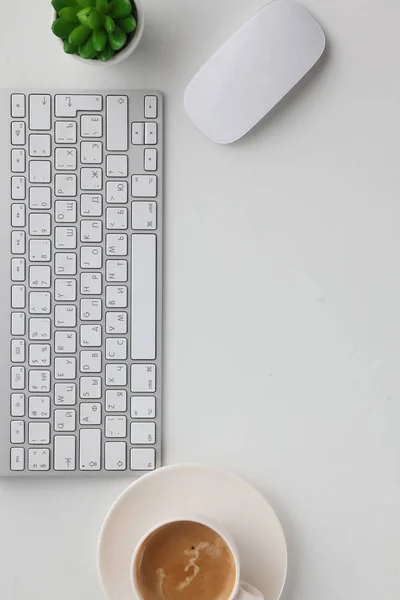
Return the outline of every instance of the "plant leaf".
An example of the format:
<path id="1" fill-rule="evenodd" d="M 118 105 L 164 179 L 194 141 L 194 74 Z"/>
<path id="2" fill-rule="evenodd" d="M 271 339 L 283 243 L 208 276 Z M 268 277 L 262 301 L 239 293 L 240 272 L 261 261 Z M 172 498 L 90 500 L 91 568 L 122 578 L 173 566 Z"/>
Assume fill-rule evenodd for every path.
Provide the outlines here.
<path id="1" fill-rule="evenodd" d="M 77 12 L 77 17 L 80 23 L 84 25 L 86 25 L 90 14 L 91 14 L 92 8 L 90 7 L 86 7 L 81 9 Z"/>
<path id="2" fill-rule="evenodd" d="M 108 8 L 108 0 L 96 0 L 96 6 L 97 10 L 104 13 Z"/>
<path id="3" fill-rule="evenodd" d="M 90 36 L 92 32 L 90 28 L 84 25 L 80 25 L 76 27 L 70 34 L 68 40 L 73 45 L 79 46 L 83 45 L 87 41 Z"/>
<path id="4" fill-rule="evenodd" d="M 94 48 L 99 52 L 102 52 L 106 46 L 107 42 L 107 36 L 104 30 L 99 30 L 101 31 L 94 31 L 92 36 L 92 40 Z"/>
<path id="5" fill-rule="evenodd" d="M 108 44 L 100 54 L 99 52 L 98 59 L 104 62 L 108 61 L 114 55 L 114 51 L 112 49 Z"/>
<path id="6" fill-rule="evenodd" d="M 108 35 L 111 48 L 115 51 L 117 51 L 121 49 L 126 43 L 127 38 L 126 34 L 121 28 L 117 27 L 116 27 L 114 31 Z"/>
<path id="7" fill-rule="evenodd" d="M 66 7 L 62 9 L 61 8 L 60 14 L 59 12 L 61 18 L 70 23 L 76 23 L 78 22 L 77 13 L 78 11 L 76 7 Z"/>
<path id="8" fill-rule="evenodd" d="M 63 0 L 65 6 L 76 7 L 77 5 L 77 4 L 76 0 Z"/>
<path id="9" fill-rule="evenodd" d="M 52 2 L 51 3 L 56 12 L 59 13 L 61 9 L 65 7 L 66 6 L 64 0 L 52 0 Z"/>
<path id="10" fill-rule="evenodd" d="M 131 14 L 130 16 L 117 20 L 116 23 L 125 33 L 131 33 L 136 29 L 137 25 L 135 18 Z"/>
<path id="11" fill-rule="evenodd" d="M 71 44 L 70 43 L 68 40 L 65 40 L 64 43 L 64 52 L 68 54 L 76 54 L 77 52 L 77 47 Z"/>
<path id="12" fill-rule="evenodd" d="M 115 23 L 113 19 L 109 16 L 107 14 L 104 18 L 104 26 L 108 34 L 112 33 L 114 31 L 115 27 Z"/>
<path id="13" fill-rule="evenodd" d="M 86 24 L 93 30 L 100 30 L 103 24 L 103 18 L 97 10 L 93 9 L 89 16 L 88 17 Z"/>
<path id="14" fill-rule="evenodd" d="M 123 18 L 129 16 L 132 12 L 132 5 L 130 0 L 112 0 L 109 5 L 108 14 L 113 18 Z"/>
<path id="15" fill-rule="evenodd" d="M 62 39 L 66 39 L 68 37 L 75 27 L 75 24 L 69 23 L 64 19 L 60 17 L 54 21 L 52 27 L 53 34 Z"/>
<path id="16" fill-rule="evenodd" d="M 78 51 L 80 56 L 85 59 L 90 59 L 94 58 L 97 54 L 97 52 L 94 47 L 93 44 L 92 38 L 89 38 L 85 43 L 79 46 Z"/>
<path id="17" fill-rule="evenodd" d="M 83 8 L 90 7 L 94 7 L 95 5 L 96 0 L 75 0 L 76 4 L 81 7 Z"/>

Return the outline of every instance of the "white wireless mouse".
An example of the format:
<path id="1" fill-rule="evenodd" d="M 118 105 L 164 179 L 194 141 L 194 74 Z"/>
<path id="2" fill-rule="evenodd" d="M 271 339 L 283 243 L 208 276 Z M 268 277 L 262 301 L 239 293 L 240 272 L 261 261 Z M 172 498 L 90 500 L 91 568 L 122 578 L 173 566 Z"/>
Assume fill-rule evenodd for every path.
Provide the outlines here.
<path id="1" fill-rule="evenodd" d="M 246 133 L 279 102 L 312 67 L 322 55 L 325 45 L 325 37 L 321 28 L 314 18 L 300 5 L 290 0 L 274 0 L 263 7 L 206 62 L 189 84 L 185 92 L 184 100 L 186 111 L 193 122 L 201 132 L 215 142 L 226 144 L 236 141 Z"/>

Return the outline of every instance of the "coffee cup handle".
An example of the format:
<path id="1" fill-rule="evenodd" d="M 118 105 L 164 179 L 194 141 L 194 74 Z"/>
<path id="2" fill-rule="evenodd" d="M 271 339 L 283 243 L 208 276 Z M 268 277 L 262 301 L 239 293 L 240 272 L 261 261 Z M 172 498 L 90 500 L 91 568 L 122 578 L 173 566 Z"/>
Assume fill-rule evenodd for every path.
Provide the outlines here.
<path id="1" fill-rule="evenodd" d="M 241 580 L 238 592 L 234 600 L 264 600 L 264 596 L 259 590 L 247 583 Z"/>

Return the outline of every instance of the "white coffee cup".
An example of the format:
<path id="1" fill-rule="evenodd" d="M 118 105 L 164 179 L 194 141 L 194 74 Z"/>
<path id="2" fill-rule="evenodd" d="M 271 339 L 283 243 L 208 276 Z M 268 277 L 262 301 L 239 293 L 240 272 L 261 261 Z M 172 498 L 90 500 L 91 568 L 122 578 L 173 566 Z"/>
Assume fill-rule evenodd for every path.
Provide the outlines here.
<path id="1" fill-rule="evenodd" d="M 171 523 L 182 521 L 192 521 L 207 526 L 217 533 L 226 543 L 232 554 L 235 562 L 236 574 L 234 587 L 231 594 L 226 600 L 264 600 L 263 594 L 251 585 L 245 582 L 240 580 L 240 558 L 238 550 L 234 541 L 229 533 L 225 528 L 209 519 L 205 517 L 193 516 L 189 516 L 185 515 L 177 518 L 173 518 L 162 522 L 149 529 L 139 542 L 136 547 L 133 554 L 130 566 L 130 575 L 131 585 L 138 599 L 145 600 L 139 590 L 135 578 L 136 566 L 137 558 L 143 544 L 150 535 L 162 527 Z"/>

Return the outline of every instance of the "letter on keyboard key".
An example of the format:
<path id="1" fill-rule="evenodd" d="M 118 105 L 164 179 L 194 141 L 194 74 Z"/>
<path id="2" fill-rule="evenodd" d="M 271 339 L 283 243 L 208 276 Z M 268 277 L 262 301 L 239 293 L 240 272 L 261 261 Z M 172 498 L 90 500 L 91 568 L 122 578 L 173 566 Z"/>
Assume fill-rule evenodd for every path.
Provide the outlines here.
<path id="1" fill-rule="evenodd" d="M 54 401 L 55 405 L 72 406 L 76 404 L 76 385 L 73 383 L 55 383 L 54 395 L 55 399 Z"/>
<path id="2" fill-rule="evenodd" d="M 79 110 L 80 111 L 102 111 L 102 97 L 98 95 L 86 95 L 73 94 L 69 95 L 55 95 L 55 117 L 76 117 Z"/>
<path id="3" fill-rule="evenodd" d="M 131 286 L 131 313 L 132 317 L 131 338 L 131 359 L 136 360 L 154 360 L 156 356 L 156 236 L 152 234 L 145 235 L 136 234 L 132 236 L 131 257 L 132 261 L 131 267 L 132 271 Z"/>
<path id="4" fill-rule="evenodd" d="M 157 196 L 157 175 L 132 175 L 132 196 L 140 198 L 153 197 Z"/>
<path id="5" fill-rule="evenodd" d="M 58 432 L 70 432 L 75 431 L 76 427 L 76 411 L 73 409 L 61 410 L 63 409 L 58 409 L 54 411 L 54 429 Z"/>
<path id="6" fill-rule="evenodd" d="M 128 151 L 128 96 L 113 96 L 109 95 L 106 100 L 107 110 L 106 108 L 107 116 L 106 147 L 108 151 Z"/>
<path id="7" fill-rule="evenodd" d="M 79 466 L 80 470 L 93 471 L 98 471 L 101 467 L 101 429 L 80 429 L 79 446 Z"/>
<path id="8" fill-rule="evenodd" d="M 77 193 L 77 179 L 76 175 L 72 174 L 57 174 L 55 177 L 55 182 L 54 186 L 55 190 L 55 195 L 59 197 L 75 197 Z"/>
<path id="9" fill-rule="evenodd" d="M 117 471 L 126 470 L 126 443 L 121 441 L 117 442 L 105 442 L 105 470 L 113 470 Z"/>
<path id="10" fill-rule="evenodd" d="M 31 94 L 29 97 L 29 126 L 30 130 L 51 130 L 51 99 L 50 95 Z"/>
<path id="11" fill-rule="evenodd" d="M 25 467 L 25 465 L 24 448 L 18 448 L 14 447 L 12 448 L 11 449 L 11 470 L 14 471 L 23 471 Z"/>
<path id="12" fill-rule="evenodd" d="M 57 471 L 71 471 L 76 469 L 76 443 L 75 436 L 57 436 L 54 437 L 54 469 Z"/>

